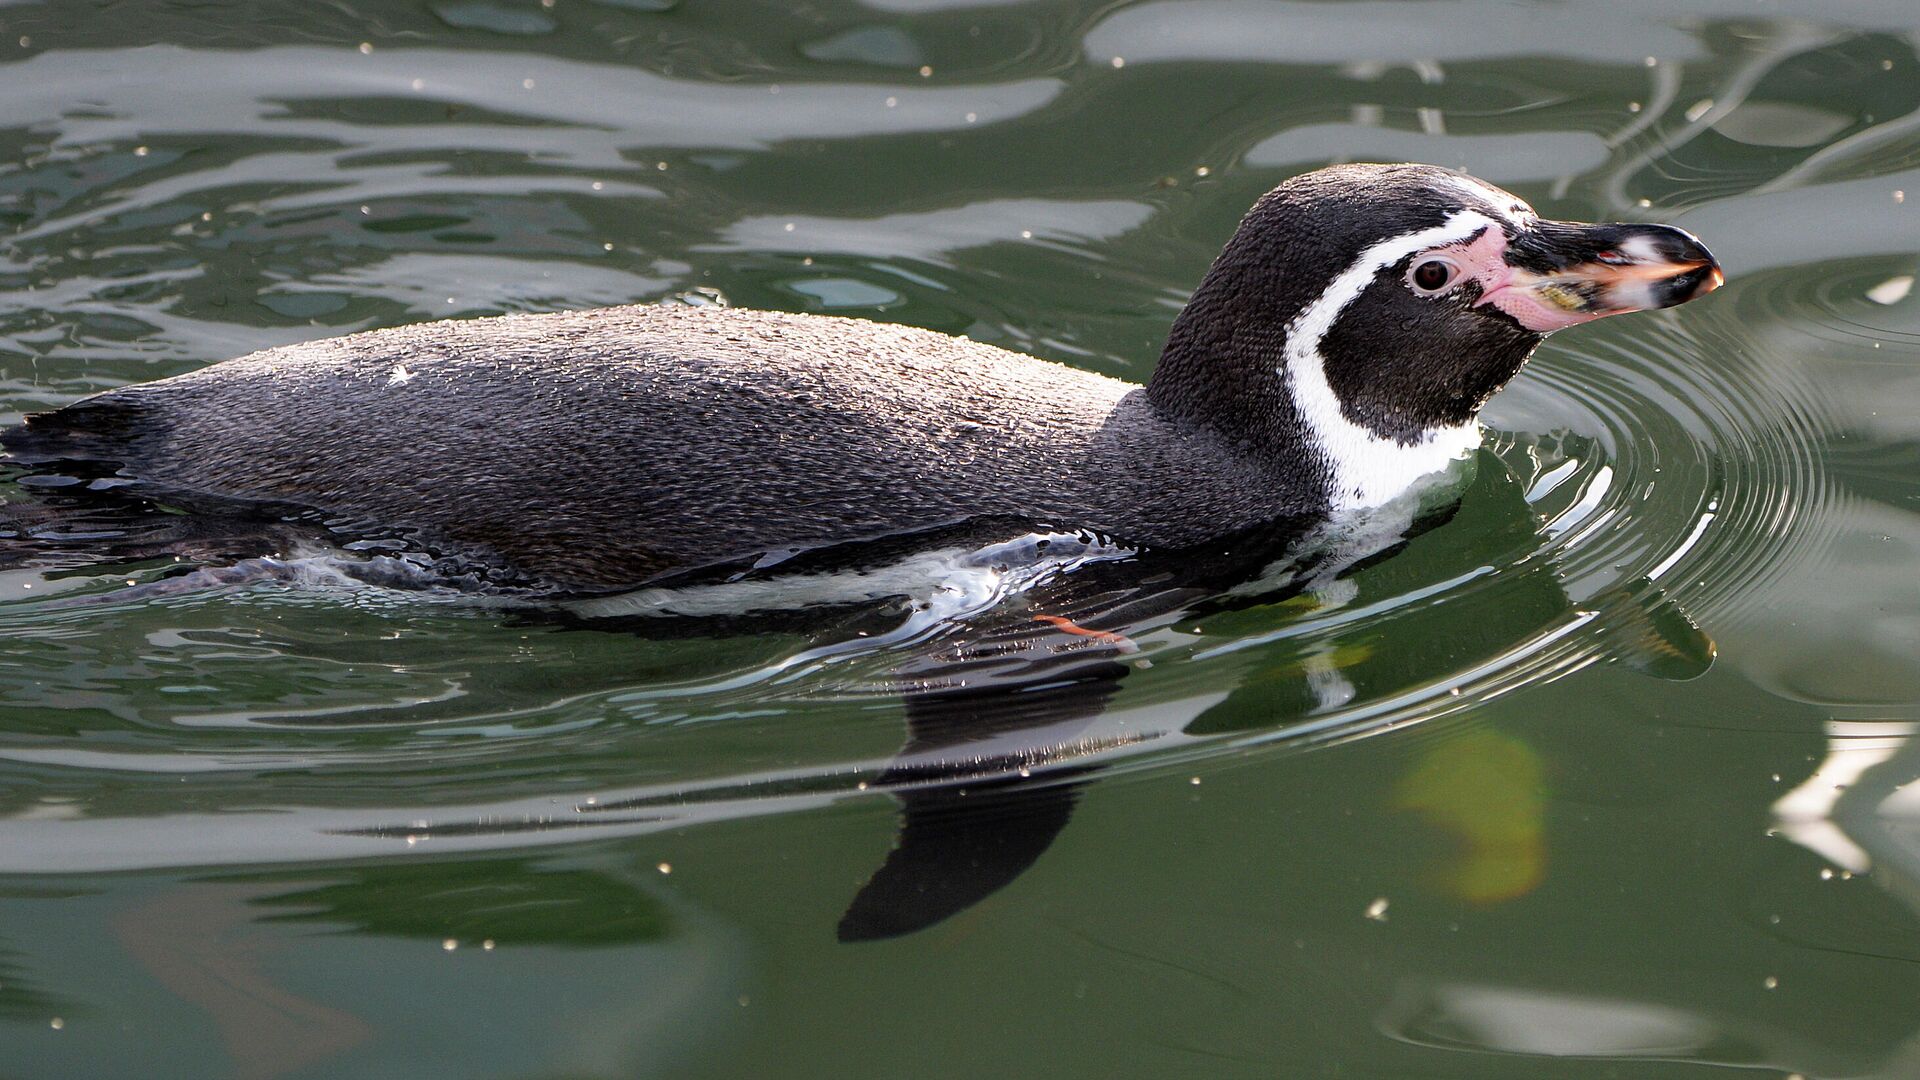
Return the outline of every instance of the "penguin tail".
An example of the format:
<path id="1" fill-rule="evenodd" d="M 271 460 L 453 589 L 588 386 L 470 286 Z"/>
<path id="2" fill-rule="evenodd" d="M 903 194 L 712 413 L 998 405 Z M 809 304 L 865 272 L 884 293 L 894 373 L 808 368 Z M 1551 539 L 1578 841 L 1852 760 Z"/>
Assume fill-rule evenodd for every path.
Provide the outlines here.
<path id="1" fill-rule="evenodd" d="M 35 468 L 60 463 L 120 463 L 130 459 L 155 431 L 154 419 L 135 394 L 110 393 L 84 399 L 56 410 L 27 416 L 22 424 L 0 432 L 0 448 L 14 464 Z"/>

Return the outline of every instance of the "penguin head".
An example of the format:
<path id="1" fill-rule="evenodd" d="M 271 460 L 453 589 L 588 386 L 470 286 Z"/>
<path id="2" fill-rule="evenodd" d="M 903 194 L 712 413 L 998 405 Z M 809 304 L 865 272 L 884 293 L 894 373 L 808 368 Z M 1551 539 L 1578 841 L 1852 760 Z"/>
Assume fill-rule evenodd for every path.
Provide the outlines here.
<path id="1" fill-rule="evenodd" d="M 1475 442 L 1473 419 L 1490 396 L 1514 376 L 1547 333 L 1612 314 L 1673 306 L 1717 288 L 1723 276 L 1711 254 L 1689 233 L 1663 224 L 1578 224 L 1545 220 L 1513 194 L 1453 171 L 1423 165 L 1343 165 L 1297 176 L 1262 197 L 1248 213 L 1175 324 L 1147 393 L 1156 406 L 1184 421 L 1212 427 L 1248 451 L 1311 463 L 1333 504 L 1377 503 Z"/>

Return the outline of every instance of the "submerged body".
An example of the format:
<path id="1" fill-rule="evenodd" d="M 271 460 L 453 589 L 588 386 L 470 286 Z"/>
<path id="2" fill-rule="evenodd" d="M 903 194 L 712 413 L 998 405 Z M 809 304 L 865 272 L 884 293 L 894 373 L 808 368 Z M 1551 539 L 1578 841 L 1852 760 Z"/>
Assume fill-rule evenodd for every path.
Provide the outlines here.
<path id="1" fill-rule="evenodd" d="M 1442 169 L 1410 166 L 1343 166 L 1297 177 L 1255 204 L 1175 324 L 1151 383 L 1142 387 L 930 331 L 818 316 L 667 306 L 434 323 L 282 347 L 168 380 L 106 392 L 0 435 L 15 458 L 33 466 L 110 472 L 158 498 L 235 513 L 306 516 L 347 538 L 400 545 L 493 583 L 553 592 L 612 591 L 704 566 L 996 517 L 1103 533 L 1134 547 L 1185 548 L 1281 519 L 1311 518 L 1383 502 L 1477 443 L 1476 412 L 1517 371 L 1546 332 L 1609 313 L 1680 303 L 1719 284 L 1719 268 L 1691 236 L 1663 226 L 1582 226 L 1542 221 L 1510 194 Z"/>

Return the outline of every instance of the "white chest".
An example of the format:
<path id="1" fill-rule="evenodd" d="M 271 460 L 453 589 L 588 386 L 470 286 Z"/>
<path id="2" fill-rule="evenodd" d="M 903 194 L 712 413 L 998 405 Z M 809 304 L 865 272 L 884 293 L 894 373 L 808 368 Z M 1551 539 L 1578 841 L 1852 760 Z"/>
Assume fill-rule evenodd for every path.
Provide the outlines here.
<path id="1" fill-rule="evenodd" d="M 1339 423 L 1318 424 L 1318 441 L 1330 467 L 1332 509 L 1337 512 L 1376 507 L 1393 500 L 1425 477 L 1444 471 L 1450 464 L 1472 452 L 1481 442 L 1481 431 L 1476 421 L 1455 427 L 1430 429 L 1412 444 L 1383 439 L 1339 416 Z"/>

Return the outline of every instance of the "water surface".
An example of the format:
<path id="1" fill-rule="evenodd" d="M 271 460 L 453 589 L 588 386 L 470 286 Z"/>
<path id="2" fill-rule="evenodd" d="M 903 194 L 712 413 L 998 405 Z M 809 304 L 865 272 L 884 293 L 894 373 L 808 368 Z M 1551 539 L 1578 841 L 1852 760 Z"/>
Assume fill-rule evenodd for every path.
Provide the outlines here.
<path id="1" fill-rule="evenodd" d="M 1726 263 L 1730 284 L 1705 302 L 1560 334 L 1494 406 L 1453 514 L 1321 588 L 1255 591 L 1145 629 L 1103 704 L 1104 749 L 1035 779 L 1078 800 L 1060 836 L 1011 884 L 931 928 L 884 941 L 839 942 L 841 915 L 896 841 L 897 802 L 874 786 L 908 734 L 893 647 L 858 644 L 868 625 L 674 637 L 538 621 L 390 590 L 242 585 L 168 596 L 117 591 L 178 572 L 169 560 L 0 575 L 0 1074 L 84 1077 L 1356 1076 L 1477 1078 L 1913 1076 L 1920 1068 L 1920 686 L 1920 296 L 1920 20 L 1908 2 L 1631 3 L 823 0 L 801 5 L 703 0 L 444 0 L 429 4 L 17 4 L 0 6 L 0 420 L 276 344 L 429 319 L 634 302 L 727 303 L 912 323 L 1140 381 L 1177 309 L 1249 202 L 1286 176 L 1334 160 L 1412 159 L 1471 169 L 1560 218 L 1670 221 L 1701 234 Z"/>

